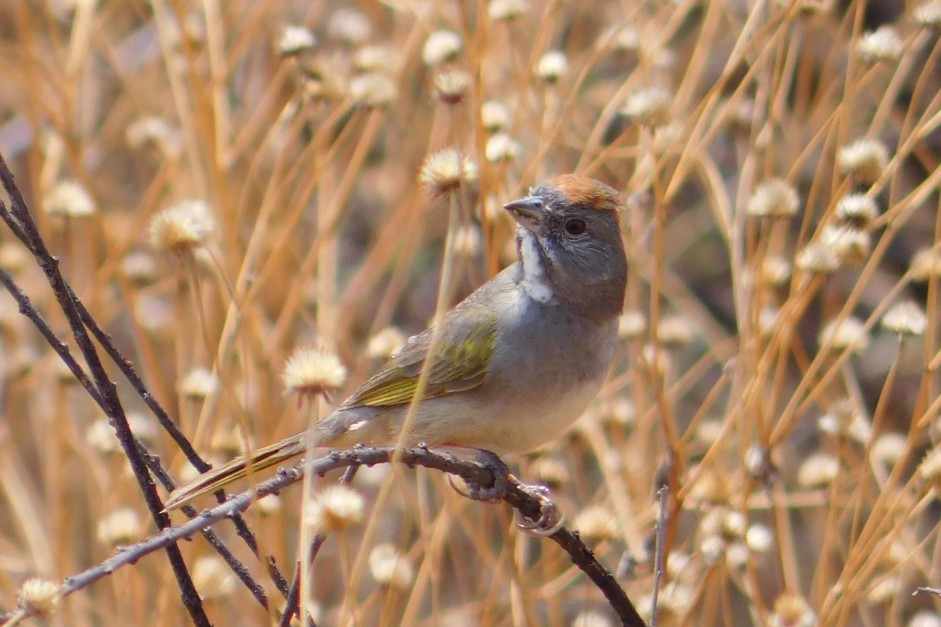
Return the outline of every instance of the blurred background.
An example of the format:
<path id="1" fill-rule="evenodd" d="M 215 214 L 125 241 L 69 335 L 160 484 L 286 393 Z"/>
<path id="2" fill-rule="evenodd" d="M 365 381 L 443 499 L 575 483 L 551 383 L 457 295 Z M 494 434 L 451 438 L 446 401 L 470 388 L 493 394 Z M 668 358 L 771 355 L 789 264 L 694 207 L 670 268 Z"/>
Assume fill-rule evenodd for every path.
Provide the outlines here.
<path id="1" fill-rule="evenodd" d="M 941 599 L 916 587 L 939 585 L 939 312 L 940 2 L 770 1 L 766 2 L 362 1 L 10 0 L 0 5 L 0 148 L 66 278 L 197 449 L 215 463 L 292 434 L 331 409 L 324 400 L 303 406 L 284 393 L 281 371 L 295 349 L 310 345 L 337 355 L 348 371 L 338 401 L 432 317 L 443 267 L 452 274 L 456 301 L 515 259 L 512 223 L 500 206 L 552 175 L 576 170 L 622 190 L 630 272 L 618 361 L 603 391 L 567 437 L 532 455 L 508 459 L 523 481 L 548 485 L 569 520 L 649 618 L 658 486 L 669 485 L 660 625 L 941 625 Z M 351 486 L 365 499 L 364 518 L 329 536 L 312 567 L 306 607 L 324 625 L 609 625 L 616 619 L 598 591 L 554 544 L 516 531 L 508 507 L 467 501 L 451 491 L 438 472 L 377 466 L 360 471 Z M 34 575 L 58 582 L 156 531 L 108 421 L 5 293 L 0 296 L 0 610 L 12 610 L 22 581 Z M 51 624 L 182 624 L 187 618 L 164 554 L 157 553 L 63 599 Z M 226 522 L 216 526 L 268 592 L 272 613 L 260 607 L 201 538 L 181 547 L 209 614 L 217 624 L 274 624 L 284 599 Z M 262 546 L 291 578 L 299 552 L 301 488 L 262 500 L 246 514 Z M 64 340 L 69 329 L 35 261 L 5 228 L 0 229 L 0 261 Z M 115 368 L 111 368 L 133 428 L 181 481 L 196 474 Z M 434 155 L 459 182 L 459 192 L 442 198 L 427 165 Z M 315 481 L 315 491 L 337 482 L 331 475 Z"/>

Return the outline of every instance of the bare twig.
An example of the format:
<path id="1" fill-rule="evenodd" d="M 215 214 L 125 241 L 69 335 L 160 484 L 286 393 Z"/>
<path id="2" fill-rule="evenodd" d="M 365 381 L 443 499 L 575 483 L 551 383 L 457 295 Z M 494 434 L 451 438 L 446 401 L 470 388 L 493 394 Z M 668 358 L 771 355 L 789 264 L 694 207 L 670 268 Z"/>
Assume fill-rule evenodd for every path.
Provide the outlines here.
<path id="1" fill-rule="evenodd" d="M 651 616 L 650 627 L 656 627 L 657 623 L 657 614 L 659 590 L 663 575 L 663 570 L 665 535 L 665 531 L 667 522 L 668 510 L 667 505 L 670 489 L 667 484 L 663 484 L 657 491 L 659 503 L 659 513 L 656 528 L 656 539 L 654 569 L 654 580 L 651 604 Z"/>
<path id="2" fill-rule="evenodd" d="M 301 572 L 300 561 L 297 562 L 298 566 L 293 583 L 288 596 L 284 611 L 279 622 L 279 627 L 287 627 L 295 615 L 299 616 L 299 606 L 301 578 Z M 312 564 L 326 539 L 326 535 L 322 533 L 317 533 L 312 540 L 308 555 L 308 562 Z M 351 483 L 359 467 L 356 464 L 348 467 L 339 481 L 342 485 Z M 315 623 L 312 618 L 308 615 L 308 626 L 315 627 Z"/>
<path id="3" fill-rule="evenodd" d="M 68 595 L 115 571 L 122 566 L 134 563 L 151 552 L 165 548 L 184 538 L 188 538 L 217 522 L 247 509 L 253 501 L 268 494 L 274 493 L 303 478 L 305 462 L 301 461 L 290 468 L 282 470 L 273 478 L 260 484 L 255 491 L 244 492 L 178 526 L 165 529 L 146 540 L 125 548 L 101 564 L 66 579 L 62 591 L 63 595 Z M 644 622 L 614 577 L 595 557 L 590 549 L 571 531 L 563 527 L 549 537 L 568 553 L 573 562 L 584 572 L 602 592 L 624 625 L 640 627 Z M 482 486 L 494 485 L 495 479 L 492 469 L 477 462 L 461 459 L 451 454 L 432 451 L 422 447 L 399 450 L 394 459 L 411 467 L 419 465 L 455 475 Z M 312 462 L 312 469 L 319 475 L 338 468 L 391 462 L 396 449 L 385 447 L 362 447 L 333 453 Z M 508 480 L 502 499 L 528 518 L 537 519 L 543 505 L 512 476 Z"/>
<path id="4" fill-rule="evenodd" d="M 0 180 L 11 201 L 10 209 L 0 200 L 0 215 L 31 252 L 45 275 L 68 322 L 74 339 L 85 360 L 96 390 L 99 403 L 115 431 L 133 472 L 155 524 L 162 529 L 170 526 L 170 519 L 162 510 L 162 504 L 144 458 L 139 451 L 116 390 L 104 367 L 81 319 L 69 288 L 59 270 L 58 261 L 48 250 L 4 159 L 0 155 Z M 165 549 L 180 590 L 183 603 L 195 624 L 208 627 L 210 623 L 178 547 L 168 544 Z"/>
<path id="5" fill-rule="evenodd" d="M 83 323 L 92 333 L 154 414 L 159 422 L 178 445 L 192 465 L 202 472 L 211 467 L 198 454 L 164 409 L 148 390 L 131 363 L 116 347 L 109 336 L 104 332 L 72 289 L 63 278 L 63 284 Z M 59 339 L 40 312 L 33 305 L 29 297 L 8 272 L 0 268 L 0 281 L 18 303 L 19 311 L 30 320 L 96 404 L 107 413 L 108 409 L 98 389 L 72 354 L 67 344 Z M 245 565 L 241 563 L 212 530 L 206 530 L 203 535 L 262 606 L 267 608 L 267 599 L 262 586 L 251 577 Z M 26 223 L 8 211 L 0 201 L 0 216 L 14 233 L 34 255 L 41 254 L 43 247 L 33 239 L 40 236 L 37 231 L 26 228 Z M 150 470 L 168 491 L 176 487 L 168 472 L 163 468 L 158 457 L 149 452 L 139 440 L 133 438 L 134 446 Z M 259 555 L 258 545 L 253 533 L 241 517 L 235 515 L 233 522 L 237 531 L 255 555 Z M 287 598 L 288 584 L 276 563 L 272 559 L 269 563 L 269 573 L 278 590 Z M 191 516 L 195 515 L 195 510 L 185 508 Z"/>

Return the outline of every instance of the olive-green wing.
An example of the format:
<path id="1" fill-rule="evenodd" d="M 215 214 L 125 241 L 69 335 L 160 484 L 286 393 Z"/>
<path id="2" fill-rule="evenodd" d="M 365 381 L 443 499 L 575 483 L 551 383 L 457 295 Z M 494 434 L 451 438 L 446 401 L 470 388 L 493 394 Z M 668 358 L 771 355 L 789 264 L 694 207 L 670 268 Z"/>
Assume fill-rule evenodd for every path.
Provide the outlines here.
<path id="1" fill-rule="evenodd" d="M 497 331 L 496 317 L 485 308 L 463 308 L 460 322 L 456 327 L 454 319 L 444 321 L 445 327 L 437 344 L 422 399 L 426 399 L 475 388 L 483 383 L 494 348 Z M 411 402 L 428 353 L 433 331 L 429 329 L 408 342 L 387 364 L 382 370 L 368 380 L 343 403 L 343 407 L 400 405 Z"/>

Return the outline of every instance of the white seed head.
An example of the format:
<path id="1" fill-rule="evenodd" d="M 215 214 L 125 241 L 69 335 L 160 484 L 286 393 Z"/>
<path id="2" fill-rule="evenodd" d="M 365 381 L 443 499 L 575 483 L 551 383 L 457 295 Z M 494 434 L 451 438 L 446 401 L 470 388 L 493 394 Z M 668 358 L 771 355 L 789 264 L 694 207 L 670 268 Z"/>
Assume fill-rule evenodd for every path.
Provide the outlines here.
<path id="1" fill-rule="evenodd" d="M 205 202 L 197 199 L 188 199 L 181 202 L 156 214 L 151 220 L 149 230 L 150 241 L 154 248 L 178 254 L 191 253 L 197 248 L 205 245 L 216 226 L 215 220 Z"/>
<path id="2" fill-rule="evenodd" d="M 57 609 L 61 598 L 61 586 L 55 582 L 32 576 L 24 581 L 17 593 L 19 607 L 26 616 L 47 619 L 53 615 Z"/>
<path id="3" fill-rule="evenodd" d="M 433 33 L 426 39 L 422 52 L 422 58 L 425 64 L 431 66 L 437 66 L 448 61 L 454 60 L 461 51 L 463 44 L 461 38 L 457 33 L 447 30 L 440 30 Z"/>
<path id="4" fill-rule="evenodd" d="M 640 49 L 641 43 L 641 37 L 640 32 L 636 26 L 632 24 L 626 24 L 624 25 L 616 26 L 611 38 L 611 43 L 612 49 L 618 52 L 636 52 Z"/>
<path id="5" fill-rule="evenodd" d="M 371 24 L 366 16 L 362 12 L 351 8 L 343 7 L 334 11 L 330 16 L 327 22 L 326 32 L 331 38 L 353 46 L 360 44 L 370 37 L 372 28 Z"/>
<path id="6" fill-rule="evenodd" d="M 394 73 L 398 65 L 398 55 L 396 51 L 388 46 L 380 45 L 372 45 L 362 47 L 355 52 L 353 56 L 353 67 L 358 71 L 362 73 L 370 73 L 377 72 L 383 74 L 390 74 Z"/>
<path id="7" fill-rule="evenodd" d="M 709 418 L 701 420 L 695 430 L 694 434 L 695 440 L 699 443 L 709 446 L 716 443 L 725 431 L 725 426 L 722 418 Z"/>
<path id="8" fill-rule="evenodd" d="M 855 352 L 860 352 L 868 346 L 869 336 L 862 321 L 856 317 L 850 316 L 842 320 L 838 319 L 831 320 L 822 327 L 818 337 L 818 342 L 821 347 L 828 346 L 838 350 L 851 350 Z"/>
<path id="9" fill-rule="evenodd" d="M 931 610 L 923 610 L 916 613 L 910 618 L 906 624 L 906 627 L 941 627 L 941 614 Z"/>
<path id="10" fill-rule="evenodd" d="M 872 430 L 870 422 L 864 412 L 860 411 L 855 402 L 849 398 L 842 398 L 832 403 L 828 411 L 818 421 L 818 426 L 822 432 L 839 437 L 850 438 L 865 444 L 872 438 Z"/>
<path id="11" fill-rule="evenodd" d="M 695 474 L 699 475 L 695 483 L 691 486 L 690 495 L 699 500 L 711 503 L 726 503 L 733 493 L 735 488 L 731 485 L 729 477 L 724 471 L 708 470 L 701 472 L 697 469 Z"/>
<path id="12" fill-rule="evenodd" d="M 778 596 L 773 605 L 773 613 L 768 617 L 767 627 L 816 627 L 818 623 L 817 616 L 804 598 L 796 593 L 785 592 Z"/>
<path id="13" fill-rule="evenodd" d="M 297 395 L 302 398 L 311 399 L 316 396 L 325 395 L 329 398 L 329 393 L 342 387 L 346 380 L 347 371 L 335 354 L 327 349 L 319 347 L 302 347 L 295 350 L 289 358 L 282 373 L 282 381 L 286 395 Z"/>
<path id="14" fill-rule="evenodd" d="M 887 148 L 880 141 L 871 139 L 861 139 L 848 144 L 840 149 L 837 155 L 837 165 L 843 175 L 853 178 L 861 183 L 870 185 L 880 178 L 888 165 L 889 155 Z"/>
<path id="15" fill-rule="evenodd" d="M 561 489 L 569 483 L 570 479 L 570 474 L 568 468 L 564 462 L 556 457 L 550 456 L 543 456 L 534 461 L 531 468 L 532 473 L 538 483 L 545 486 L 554 491 Z"/>
<path id="16" fill-rule="evenodd" d="M 764 554 L 771 550 L 774 540 L 774 535 L 772 531 L 768 526 L 761 524 L 753 524 L 748 529 L 745 535 L 745 543 L 749 550 L 754 553 Z"/>
<path id="17" fill-rule="evenodd" d="M 881 323 L 886 330 L 901 335 L 919 336 L 923 334 L 927 327 L 928 320 L 923 308 L 910 299 L 892 306 L 883 317 Z"/>
<path id="18" fill-rule="evenodd" d="M 478 175 L 476 166 L 469 158 L 452 148 L 446 148 L 434 153 L 427 158 L 421 167 L 420 176 L 421 183 L 432 197 L 441 197 L 456 193 L 476 182 Z"/>
<path id="19" fill-rule="evenodd" d="M 625 395 L 620 394 L 618 395 L 608 395 L 598 398 L 592 407 L 592 413 L 598 417 L 602 422 L 617 424 L 623 426 L 631 425 L 636 421 L 637 415 L 637 410 L 632 400 Z"/>
<path id="20" fill-rule="evenodd" d="M 539 78 L 548 83 L 554 83 L 567 73 L 569 66 L 567 56 L 562 52 L 557 50 L 553 50 L 545 53 L 539 60 L 536 67 L 536 74 Z"/>
<path id="21" fill-rule="evenodd" d="M 329 533 L 340 532 L 347 528 L 360 522 L 363 517 L 366 502 L 360 493 L 345 485 L 334 485 L 326 488 L 311 500 L 305 521 L 316 533 Z"/>
<path id="22" fill-rule="evenodd" d="M 498 132 L 509 124 L 510 120 L 510 115 L 508 110 L 501 102 L 494 100 L 486 100 L 481 107 L 481 123 L 484 129 L 489 133 L 494 133 Z"/>
<path id="23" fill-rule="evenodd" d="M 209 444 L 211 451 L 218 454 L 223 457 L 231 458 L 243 455 L 246 451 L 246 441 L 243 431 L 236 423 L 232 425 L 221 425 L 213 431 Z M 255 448 L 252 438 L 248 439 L 252 443 L 251 448 Z"/>
<path id="24" fill-rule="evenodd" d="M 210 369 L 203 367 L 197 367 L 188 372 L 180 384 L 179 389 L 183 396 L 191 400 L 203 400 L 215 393 L 218 388 L 219 382 L 216 376 Z"/>
<path id="25" fill-rule="evenodd" d="M 193 583 L 199 592 L 202 600 L 219 600 L 230 596 L 236 589 L 237 581 L 235 576 L 224 561 L 216 555 L 199 557 L 194 564 L 192 570 Z"/>
<path id="26" fill-rule="evenodd" d="M 120 445 L 113 429 L 106 418 L 102 418 L 92 422 L 85 432 L 85 440 L 88 445 L 103 455 L 111 454 L 120 450 Z"/>
<path id="27" fill-rule="evenodd" d="M 878 604 L 889 602 L 897 597 L 902 587 L 901 578 L 896 574 L 881 577 L 869 590 L 866 595 L 866 599 L 871 603 Z"/>
<path id="28" fill-rule="evenodd" d="M 456 227 L 453 238 L 453 247 L 455 255 L 463 257 L 473 257 L 480 251 L 481 245 L 481 234 L 479 228 L 472 224 L 467 224 Z"/>
<path id="29" fill-rule="evenodd" d="M 316 38 L 312 32 L 304 26 L 294 25 L 288 25 L 282 28 L 278 44 L 278 48 L 282 56 L 295 56 L 313 48 L 316 42 Z"/>
<path id="30" fill-rule="evenodd" d="M 45 197 L 44 205 L 46 212 L 52 215 L 74 218 L 84 217 L 90 215 L 96 211 L 96 206 L 92 198 L 81 184 L 73 180 L 64 180 L 55 184 Z"/>
<path id="31" fill-rule="evenodd" d="M 657 327 L 657 338 L 662 345 L 667 348 L 679 348 L 689 343 L 693 338 L 693 329 L 687 318 L 679 315 L 670 315 L 662 317 Z"/>
<path id="32" fill-rule="evenodd" d="M 122 273 L 133 286 L 142 287 L 151 284 L 158 279 L 158 267 L 156 261 L 151 254 L 144 251 L 134 251 L 125 256 L 122 260 L 121 265 L 121 269 Z"/>
<path id="33" fill-rule="evenodd" d="M 280 512 L 282 508 L 282 502 L 281 497 L 275 494 L 267 494 L 256 502 L 253 509 L 264 516 L 271 516 Z"/>
<path id="34" fill-rule="evenodd" d="M 406 339 L 405 335 L 398 329 L 394 327 L 386 327 L 378 332 L 369 339 L 366 351 L 368 356 L 375 359 L 387 359 L 404 346 Z"/>
<path id="35" fill-rule="evenodd" d="M 936 498 L 941 494 L 941 448 L 934 448 L 927 453 L 919 466 L 918 472 L 923 481 L 924 481 L 933 487 L 935 492 Z"/>
<path id="36" fill-rule="evenodd" d="M 485 148 L 485 155 L 487 160 L 492 163 L 497 163 L 517 161 L 522 153 L 522 149 L 519 143 L 509 135 L 505 133 L 499 132 L 492 135 L 487 141 Z"/>
<path id="37" fill-rule="evenodd" d="M 398 98 L 398 87 L 392 77 L 385 73 L 379 72 L 371 72 L 358 75 L 352 78 L 349 85 L 350 96 L 357 104 L 369 108 L 383 108 L 388 106 Z"/>
<path id="38" fill-rule="evenodd" d="M 465 98 L 472 84 L 473 80 L 470 74 L 461 70 L 450 70 L 436 73 L 434 77 L 434 86 L 438 99 L 446 104 L 453 105 L 461 103 Z"/>
<path id="39" fill-rule="evenodd" d="M 614 623 L 604 614 L 600 612 L 591 610 L 586 610 L 578 614 L 571 623 L 571 627 L 613 627 Z"/>
<path id="40" fill-rule="evenodd" d="M 636 91 L 629 95 L 621 109 L 621 113 L 637 123 L 647 126 L 654 127 L 665 125 L 670 121 L 673 96 L 666 90 L 659 87 L 651 87 Z"/>
<path id="41" fill-rule="evenodd" d="M 121 445 L 114 430 L 107 418 L 98 418 L 89 425 L 85 432 L 85 442 L 102 455 L 108 455 L 121 451 Z M 157 432 L 149 418 L 140 412 L 129 411 L 126 415 L 128 425 L 136 437 L 146 444 L 152 443 L 157 436 Z"/>
<path id="42" fill-rule="evenodd" d="M 880 435 L 874 442 L 870 453 L 871 458 L 887 466 L 892 466 L 900 460 L 905 454 L 908 447 L 906 438 L 903 434 L 895 432 L 890 432 Z"/>
<path id="43" fill-rule="evenodd" d="M 821 244 L 834 252 L 837 256 L 841 265 L 848 266 L 856 266 L 866 261 L 870 254 L 872 246 L 870 233 L 851 226 L 839 226 L 827 225 L 822 230 L 820 240 Z"/>
<path id="44" fill-rule="evenodd" d="M 137 119 L 128 126 L 125 133 L 125 139 L 129 147 L 136 150 L 150 143 L 155 145 L 168 157 L 178 157 L 183 151 L 183 139 L 179 128 L 162 118 L 151 116 L 146 116 Z"/>
<path id="45" fill-rule="evenodd" d="M 747 565 L 750 554 L 748 547 L 744 541 L 737 541 L 726 544 L 725 553 L 726 562 L 730 568 L 738 570 L 744 569 Z"/>
<path id="46" fill-rule="evenodd" d="M 144 524 L 138 512 L 131 508 L 120 508 L 111 512 L 99 521 L 97 528 L 97 538 L 103 544 L 113 547 L 130 544 L 142 538 L 144 533 Z"/>
<path id="47" fill-rule="evenodd" d="M 767 256 L 763 260 L 759 270 L 759 279 L 763 284 L 775 287 L 779 287 L 785 285 L 790 278 L 791 272 L 791 265 L 787 258 L 780 256 Z"/>
<path id="48" fill-rule="evenodd" d="M 619 317 L 618 324 L 618 336 L 623 340 L 640 338 L 646 333 L 647 327 L 647 320 L 645 315 L 641 312 L 637 310 L 627 310 Z"/>
<path id="49" fill-rule="evenodd" d="M 936 278 L 941 277 L 941 249 L 922 248 L 915 253 L 911 263 L 911 268 L 912 278 L 917 281 L 926 281 L 932 278 Z"/>
<path id="50" fill-rule="evenodd" d="M 717 564 L 725 553 L 726 543 L 719 535 L 709 535 L 703 537 L 699 540 L 698 549 L 704 561 L 710 566 Z"/>
<path id="51" fill-rule="evenodd" d="M 794 186 L 779 177 L 763 181 L 755 190 L 747 203 L 746 210 L 751 216 L 762 217 L 788 218 L 796 215 L 800 205 L 800 198 Z"/>
<path id="52" fill-rule="evenodd" d="M 24 269 L 31 258 L 22 244 L 17 241 L 8 241 L 0 243 L 0 267 L 14 275 Z"/>
<path id="53" fill-rule="evenodd" d="M 937 0 L 929 0 L 922 3 L 915 8 L 913 12 L 913 18 L 919 25 L 925 28 L 938 28 L 941 24 L 941 1 Z"/>
<path id="54" fill-rule="evenodd" d="M 837 458 L 827 452 L 814 452 L 804 459 L 798 468 L 797 481 L 800 486 L 806 488 L 819 488 L 829 486 L 840 473 L 840 464 Z"/>
<path id="55" fill-rule="evenodd" d="M 796 267 L 807 272 L 823 274 L 830 274 L 839 269 L 841 260 L 835 249 L 831 246 L 822 242 L 811 242 L 798 252 L 795 262 Z"/>
<path id="56" fill-rule="evenodd" d="M 903 52 L 903 43 L 896 30 L 888 25 L 883 25 L 875 30 L 864 33 L 857 42 L 856 49 L 857 54 L 864 62 L 873 63 L 883 61 L 887 62 L 897 60 Z"/>
<path id="57" fill-rule="evenodd" d="M 399 552 L 392 544 L 379 544 L 371 551 L 368 560 L 371 573 L 376 582 L 391 588 L 404 591 L 410 587 L 414 579 L 414 568 L 409 557 Z"/>
<path id="58" fill-rule="evenodd" d="M 858 228 L 865 228 L 875 220 L 879 214 L 879 210 L 875 200 L 864 194 L 851 194 L 842 197 L 837 203 L 835 210 L 835 217 L 841 223 L 845 224 Z"/>
<path id="59" fill-rule="evenodd" d="M 492 21 L 503 21 L 510 22 L 526 14 L 529 10 L 529 4 L 527 0 L 490 0 L 487 5 L 488 15 Z"/>
<path id="60" fill-rule="evenodd" d="M 595 544 L 615 538 L 618 532 L 618 523 L 613 513 L 607 508 L 603 506 L 590 506 L 578 513 L 573 524 L 580 534 L 581 538 L 590 544 Z"/>

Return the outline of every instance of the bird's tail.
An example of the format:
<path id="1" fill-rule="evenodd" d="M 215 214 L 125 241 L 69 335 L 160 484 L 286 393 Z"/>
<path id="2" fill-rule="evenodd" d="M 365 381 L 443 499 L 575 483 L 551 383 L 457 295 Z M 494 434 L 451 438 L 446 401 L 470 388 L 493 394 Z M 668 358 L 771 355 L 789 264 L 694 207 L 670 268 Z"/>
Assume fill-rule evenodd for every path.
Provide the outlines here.
<path id="1" fill-rule="evenodd" d="M 189 483 L 178 487 L 171 492 L 165 504 L 164 511 L 170 511 L 188 503 L 199 496 L 219 490 L 235 481 L 257 472 L 264 470 L 305 452 L 308 433 L 305 431 L 274 444 L 255 450 L 248 455 L 237 458 L 219 467 L 208 471 Z"/>

